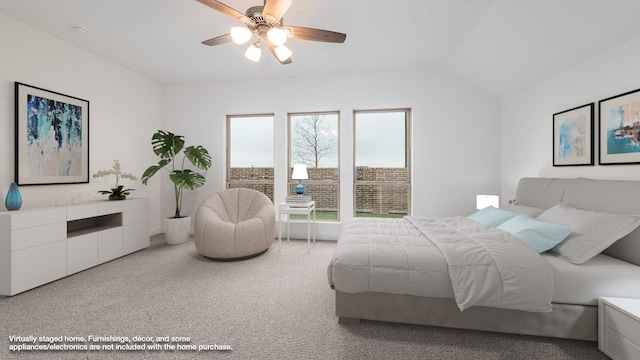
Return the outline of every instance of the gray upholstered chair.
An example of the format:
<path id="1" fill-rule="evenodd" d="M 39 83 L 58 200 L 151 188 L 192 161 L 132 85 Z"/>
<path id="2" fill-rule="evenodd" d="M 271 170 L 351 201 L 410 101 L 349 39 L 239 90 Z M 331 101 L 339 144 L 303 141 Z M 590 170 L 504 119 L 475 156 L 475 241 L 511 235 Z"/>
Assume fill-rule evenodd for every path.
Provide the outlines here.
<path id="1" fill-rule="evenodd" d="M 194 222 L 195 231 L 194 233 L 195 245 L 198 252 L 207 258 L 215 260 L 238 260 L 260 255 L 268 250 L 275 238 L 275 213 L 272 201 L 264 194 L 255 190 L 243 188 L 235 188 L 219 192 L 209 197 L 202 202 L 197 210 Z"/>

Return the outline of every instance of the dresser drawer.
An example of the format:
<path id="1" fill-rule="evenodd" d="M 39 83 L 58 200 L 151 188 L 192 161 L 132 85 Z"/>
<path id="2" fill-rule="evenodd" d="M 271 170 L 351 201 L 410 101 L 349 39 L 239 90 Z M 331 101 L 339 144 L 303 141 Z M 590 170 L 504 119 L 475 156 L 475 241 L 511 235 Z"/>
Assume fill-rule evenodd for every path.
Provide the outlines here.
<path id="1" fill-rule="evenodd" d="M 125 201 L 123 201 L 123 209 L 125 212 L 130 210 L 141 209 L 148 209 L 148 199 L 146 198 L 130 198 Z"/>
<path id="2" fill-rule="evenodd" d="M 149 212 L 147 207 L 143 209 L 137 209 L 124 212 L 123 215 L 122 225 L 128 225 L 143 222 L 147 222 L 149 217 Z"/>
<path id="3" fill-rule="evenodd" d="M 149 247 L 150 243 L 149 230 L 148 226 L 148 222 L 140 222 L 134 224 L 123 226 L 123 250 L 124 254 L 128 254 L 132 252 L 137 251 Z"/>
<path id="4" fill-rule="evenodd" d="M 614 330 L 618 333 L 623 334 L 628 339 L 636 344 L 640 344 L 640 322 L 617 310 L 608 305 L 605 305 L 605 326 Z"/>
<path id="5" fill-rule="evenodd" d="M 98 233 L 90 233 L 83 235 L 67 239 L 67 274 L 69 275 L 97 265 L 98 263 Z"/>
<path id="6" fill-rule="evenodd" d="M 17 251 L 50 243 L 66 239 L 66 222 L 60 222 L 51 224 L 20 229 L 16 230 L 11 233 L 11 251 Z"/>
<path id="7" fill-rule="evenodd" d="M 98 232 L 98 263 L 100 264 L 114 259 L 119 257 L 123 255 L 123 234 L 122 227 L 118 227 Z"/>
<path id="8" fill-rule="evenodd" d="M 70 221 L 92 217 L 98 216 L 98 205 L 94 203 L 90 203 L 88 204 L 81 204 L 67 207 L 67 221 Z"/>
<path id="9" fill-rule="evenodd" d="M 11 295 L 39 286 L 66 276 L 66 240 L 62 240 L 56 242 L 50 243 L 13 252 L 11 262 Z"/>
<path id="10" fill-rule="evenodd" d="M 603 349 L 607 354 L 616 356 L 613 359 L 640 359 L 640 346 L 639 346 L 623 336 L 619 333 L 607 326 L 605 326 L 605 333 L 604 335 L 605 339 Z"/>
<path id="11" fill-rule="evenodd" d="M 64 222 L 66 221 L 66 208 L 62 207 L 51 207 L 52 208 L 18 210 L 14 212 L 8 212 L 2 215 L 8 216 L 8 225 L 10 230 L 14 230 Z"/>
<path id="12" fill-rule="evenodd" d="M 111 214 L 118 213 L 122 212 L 123 207 L 122 205 L 122 201 L 103 201 L 98 203 L 98 207 L 97 214 L 100 215 L 106 215 Z"/>

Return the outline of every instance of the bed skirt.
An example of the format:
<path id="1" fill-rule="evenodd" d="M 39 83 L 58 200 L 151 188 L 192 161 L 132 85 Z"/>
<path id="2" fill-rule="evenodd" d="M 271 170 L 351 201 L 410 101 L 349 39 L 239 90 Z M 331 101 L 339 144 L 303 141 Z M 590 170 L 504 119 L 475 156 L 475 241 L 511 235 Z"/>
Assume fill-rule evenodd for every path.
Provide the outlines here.
<path id="1" fill-rule="evenodd" d="M 472 307 L 461 313 L 453 299 L 417 297 L 418 296 L 377 293 L 347 293 L 336 291 L 336 314 L 341 322 L 353 322 L 359 320 L 372 320 L 477 330 L 582 340 L 597 341 L 597 327 L 598 310 L 597 306 L 588 306 L 553 303 L 553 311 L 546 313 L 538 313 L 486 307 Z"/>

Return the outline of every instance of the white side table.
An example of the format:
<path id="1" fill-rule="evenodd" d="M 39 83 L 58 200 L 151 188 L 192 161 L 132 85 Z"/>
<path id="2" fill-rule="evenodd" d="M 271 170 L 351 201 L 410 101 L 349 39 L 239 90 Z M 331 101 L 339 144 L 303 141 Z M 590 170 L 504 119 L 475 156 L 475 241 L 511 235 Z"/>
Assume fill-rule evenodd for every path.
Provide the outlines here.
<path id="1" fill-rule="evenodd" d="M 598 346 L 600 350 L 612 359 L 621 360 L 640 359 L 640 299 L 605 297 L 598 298 Z"/>
<path id="2" fill-rule="evenodd" d="M 289 242 L 290 236 L 290 215 L 297 214 L 307 215 L 307 229 L 308 251 L 310 251 L 311 229 L 311 222 L 313 222 L 313 242 L 315 243 L 316 220 L 315 201 L 308 201 L 310 202 L 298 203 L 281 203 L 279 206 L 278 221 L 279 219 L 279 249 L 281 249 L 282 215 L 285 215 L 287 226 L 287 242 Z M 313 217 L 310 216 L 313 212 Z"/>

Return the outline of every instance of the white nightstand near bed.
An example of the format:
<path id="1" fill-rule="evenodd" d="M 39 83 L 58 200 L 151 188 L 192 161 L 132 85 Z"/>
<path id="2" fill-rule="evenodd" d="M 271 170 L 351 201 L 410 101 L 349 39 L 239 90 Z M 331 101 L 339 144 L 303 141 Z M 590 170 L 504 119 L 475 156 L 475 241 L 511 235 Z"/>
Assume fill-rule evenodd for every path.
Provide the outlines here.
<path id="1" fill-rule="evenodd" d="M 600 297 L 598 301 L 598 345 L 600 350 L 613 359 L 622 360 L 640 359 L 640 299 L 605 297 Z"/>
<path id="2" fill-rule="evenodd" d="M 310 201 L 308 202 L 296 203 L 286 202 L 279 205 L 278 219 L 279 223 L 279 249 L 281 248 L 282 226 L 281 217 L 285 214 L 287 225 L 287 241 L 289 241 L 290 235 L 290 215 L 297 214 L 307 215 L 307 229 L 308 251 L 310 250 L 311 232 L 311 223 L 313 220 L 313 241 L 315 244 L 315 230 L 316 222 L 315 201 Z M 313 212 L 313 218 L 310 216 Z"/>

